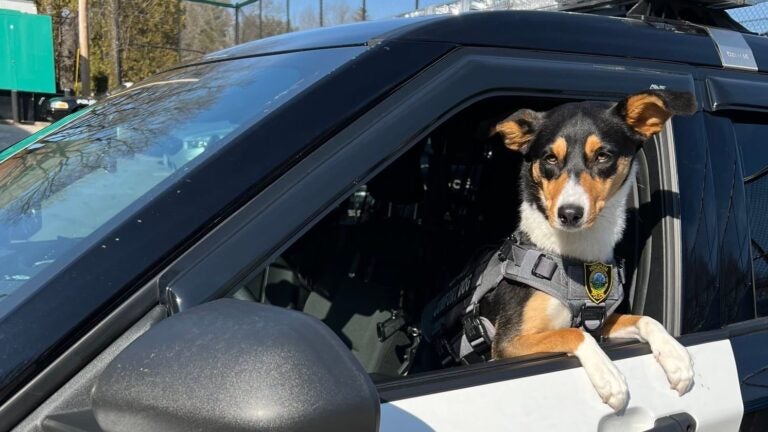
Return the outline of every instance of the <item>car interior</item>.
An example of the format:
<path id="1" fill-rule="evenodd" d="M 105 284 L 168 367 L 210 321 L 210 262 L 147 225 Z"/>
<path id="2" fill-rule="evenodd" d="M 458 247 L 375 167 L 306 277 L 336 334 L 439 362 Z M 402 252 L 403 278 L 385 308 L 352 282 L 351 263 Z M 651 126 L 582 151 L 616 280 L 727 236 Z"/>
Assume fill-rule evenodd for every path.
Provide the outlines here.
<path id="1" fill-rule="evenodd" d="M 521 107 L 544 111 L 569 100 L 492 97 L 469 106 L 435 128 L 402 156 L 354 192 L 340 205 L 326 215 L 268 266 L 249 275 L 233 289 L 231 297 L 303 311 L 323 321 L 338 335 L 378 383 L 405 375 L 443 368 L 429 343 L 424 343 L 418 334 L 424 307 L 444 290 L 478 252 L 497 246 L 517 228 L 519 204 L 518 179 L 523 156 L 506 148 L 499 136 L 490 134 L 496 123 Z M 628 227 L 618 252 L 625 258 L 628 278 L 632 285 L 625 287 L 625 301 L 618 312 L 628 312 L 637 297 L 635 270 L 644 241 L 638 233 L 637 198 L 636 193 L 628 214 Z"/>

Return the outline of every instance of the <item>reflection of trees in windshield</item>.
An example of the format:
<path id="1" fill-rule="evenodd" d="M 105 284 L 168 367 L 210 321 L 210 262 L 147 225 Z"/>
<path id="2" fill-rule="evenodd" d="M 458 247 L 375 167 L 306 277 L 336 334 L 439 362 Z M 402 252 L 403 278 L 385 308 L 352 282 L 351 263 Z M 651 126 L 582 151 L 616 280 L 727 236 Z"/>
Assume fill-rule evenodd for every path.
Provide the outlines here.
<path id="1" fill-rule="evenodd" d="M 184 147 L 184 138 L 209 131 L 218 141 L 223 133 L 210 129 L 213 124 L 226 125 L 224 132 L 228 132 L 248 117 L 262 115 L 300 87 L 302 81 L 297 71 L 289 68 L 256 68 L 267 62 L 260 58 L 205 65 L 164 74 L 110 98 L 70 124 L 39 141 L 0 165 L 0 218 L 7 233 L 0 233 L 0 240 L 25 239 L 39 229 L 41 205 L 45 200 L 56 200 L 56 194 L 92 173 L 116 173 L 122 161 L 142 156 L 150 163 L 166 168 L 166 175 L 190 160 L 182 160 L 180 164 L 170 163 L 170 158 Z M 77 194 L 68 194 L 67 199 L 86 201 L 90 198 L 87 190 Z M 142 194 L 148 190 L 134 191 L 126 184 L 126 190 L 114 190 L 115 194 Z M 110 216 L 122 208 L 110 210 Z M 127 184 L 135 179 L 123 178 Z M 265 85 L 253 85 L 265 81 Z"/>

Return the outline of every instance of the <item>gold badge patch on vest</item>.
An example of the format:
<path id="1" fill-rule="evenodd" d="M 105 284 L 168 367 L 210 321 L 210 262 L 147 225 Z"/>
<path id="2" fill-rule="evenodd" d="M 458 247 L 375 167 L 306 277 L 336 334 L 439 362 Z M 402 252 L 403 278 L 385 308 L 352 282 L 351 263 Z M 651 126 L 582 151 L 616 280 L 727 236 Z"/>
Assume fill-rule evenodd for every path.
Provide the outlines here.
<path id="1" fill-rule="evenodd" d="M 594 303 L 599 304 L 606 300 L 612 288 L 613 283 L 612 276 L 612 266 L 601 263 L 584 263 L 585 277 L 585 290 L 587 295 Z"/>

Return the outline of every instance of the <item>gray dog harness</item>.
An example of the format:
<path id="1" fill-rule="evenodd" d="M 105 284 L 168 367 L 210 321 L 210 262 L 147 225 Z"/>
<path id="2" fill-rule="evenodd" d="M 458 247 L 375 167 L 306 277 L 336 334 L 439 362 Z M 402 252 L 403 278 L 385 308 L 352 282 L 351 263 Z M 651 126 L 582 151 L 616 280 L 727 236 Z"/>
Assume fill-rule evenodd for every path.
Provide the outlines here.
<path id="1" fill-rule="evenodd" d="M 506 241 L 498 252 L 487 260 L 484 271 L 468 275 L 445 294 L 449 304 L 444 301 L 433 310 L 433 319 L 440 315 L 452 316 L 460 315 L 462 333 L 452 338 L 442 338 L 438 348 L 444 363 L 454 360 L 465 364 L 488 359 L 488 353 L 495 334 L 495 329 L 491 321 L 481 315 L 480 301 L 504 279 L 539 290 L 557 299 L 570 310 L 572 318 L 571 327 L 580 327 L 598 338 L 605 318 L 612 314 L 623 299 L 624 271 L 622 263 L 585 263 L 538 250 L 531 245 L 521 243 L 514 234 Z M 465 308 L 457 313 L 443 313 L 451 304 Z M 468 301 L 455 301 L 470 291 L 472 295 Z M 442 328 L 447 329 L 446 323 L 442 322 Z"/>

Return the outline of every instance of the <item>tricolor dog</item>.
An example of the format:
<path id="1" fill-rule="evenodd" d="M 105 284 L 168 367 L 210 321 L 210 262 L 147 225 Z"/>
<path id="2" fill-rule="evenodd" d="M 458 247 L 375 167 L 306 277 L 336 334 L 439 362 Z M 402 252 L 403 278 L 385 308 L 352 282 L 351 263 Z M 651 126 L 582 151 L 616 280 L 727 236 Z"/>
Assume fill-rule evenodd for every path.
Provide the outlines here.
<path id="1" fill-rule="evenodd" d="M 613 308 L 601 309 L 622 276 L 620 267 L 614 259 L 614 246 L 621 239 L 625 226 L 627 196 L 633 186 L 636 169 L 635 157 L 640 146 L 660 130 L 672 115 L 694 113 L 696 106 L 693 94 L 663 91 L 644 91 L 630 96 L 618 103 L 586 102 L 564 104 L 546 112 L 519 110 L 496 126 L 495 131 L 502 135 L 507 147 L 523 154 L 525 160 L 521 174 L 522 202 L 516 244 L 524 245 L 517 253 L 516 269 L 504 271 L 528 273 L 528 279 L 505 278 L 479 302 L 481 314 L 495 327 L 491 345 L 492 358 L 500 359 L 534 353 L 566 353 L 577 356 L 601 399 L 615 410 L 620 410 L 629 402 L 626 380 L 587 331 L 590 319 L 597 323 L 590 328 L 609 338 L 633 338 L 647 342 L 666 375 L 672 388 L 681 395 L 689 391 L 693 384 L 693 364 L 687 351 L 654 319 L 644 316 L 611 314 Z M 546 283 L 568 286 L 568 278 L 583 281 L 584 300 L 576 308 L 565 299 L 549 292 Z M 537 251 L 539 259 L 526 258 L 531 250 Z M 584 313 L 576 323 L 574 315 Z"/>

